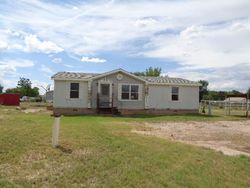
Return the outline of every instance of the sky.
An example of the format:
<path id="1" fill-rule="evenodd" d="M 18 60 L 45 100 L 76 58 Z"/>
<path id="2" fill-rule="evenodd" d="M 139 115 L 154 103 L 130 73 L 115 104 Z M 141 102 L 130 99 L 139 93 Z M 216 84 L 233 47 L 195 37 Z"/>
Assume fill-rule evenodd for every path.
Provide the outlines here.
<path id="1" fill-rule="evenodd" d="M 162 75 L 185 78 L 193 81 L 204 80 L 209 80 L 209 90 L 238 90 L 245 92 L 250 85 L 250 0 L 212 0 L 208 1 L 200 0 L 139 0 L 135 1 L 129 0 L 87 0 L 83 1 L 73 0 L 68 1 L 30 0 L 8 1 L 2 0 L 0 4 L 0 83 L 5 89 L 15 87 L 20 77 L 30 78 L 33 85 L 41 88 L 40 93 L 44 92 L 40 86 L 46 86 L 52 83 L 51 76 L 55 73 L 60 71 L 83 72 L 100 73 L 119 68 L 132 72 L 143 71 L 150 66 L 162 68 Z"/>

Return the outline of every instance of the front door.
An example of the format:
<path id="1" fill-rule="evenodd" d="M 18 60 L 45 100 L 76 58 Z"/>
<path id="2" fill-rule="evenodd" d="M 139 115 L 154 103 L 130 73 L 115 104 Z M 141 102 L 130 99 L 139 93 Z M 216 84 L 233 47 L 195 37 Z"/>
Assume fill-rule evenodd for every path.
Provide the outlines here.
<path id="1" fill-rule="evenodd" d="M 101 83 L 100 86 L 100 107 L 103 108 L 107 108 L 111 107 L 111 84 L 109 83 Z"/>

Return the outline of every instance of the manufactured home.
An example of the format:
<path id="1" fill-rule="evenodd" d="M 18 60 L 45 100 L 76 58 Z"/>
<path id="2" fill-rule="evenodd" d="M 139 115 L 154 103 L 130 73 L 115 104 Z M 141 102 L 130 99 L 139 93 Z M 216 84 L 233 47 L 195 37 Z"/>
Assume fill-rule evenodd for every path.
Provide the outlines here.
<path id="1" fill-rule="evenodd" d="M 52 76 L 54 83 L 54 93 L 53 100 L 54 114 L 61 115 L 88 114 L 107 113 L 127 115 L 142 114 L 161 114 L 186 113 L 198 113 L 199 103 L 199 83 L 180 78 L 174 78 L 166 76 L 154 77 L 140 76 L 136 76 L 122 69 L 119 69 L 99 74 L 87 73 L 59 72 Z"/>

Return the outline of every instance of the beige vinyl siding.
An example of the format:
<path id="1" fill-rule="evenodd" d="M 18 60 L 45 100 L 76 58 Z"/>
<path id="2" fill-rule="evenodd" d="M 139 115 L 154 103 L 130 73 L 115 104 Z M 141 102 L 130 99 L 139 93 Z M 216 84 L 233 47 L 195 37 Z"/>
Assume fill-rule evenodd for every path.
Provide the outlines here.
<path id="1" fill-rule="evenodd" d="M 199 87 L 180 86 L 176 86 L 179 87 L 179 100 L 177 101 L 172 101 L 172 96 L 171 98 L 172 92 L 172 87 L 170 86 L 163 86 L 165 85 L 160 86 L 154 85 L 150 85 L 149 88 L 149 99 L 148 104 L 150 109 L 198 109 L 199 105 Z"/>
<path id="2" fill-rule="evenodd" d="M 144 82 L 141 81 L 129 76 L 124 74 L 120 72 L 121 73 L 116 73 L 97 79 L 92 81 L 92 108 L 96 108 L 96 102 L 98 87 L 98 81 L 104 80 L 112 83 L 112 89 L 114 96 L 114 106 L 118 108 L 119 109 L 144 109 L 145 104 L 144 99 Z M 140 95 L 139 93 L 139 100 L 130 101 L 128 100 L 119 100 L 120 96 L 120 85 L 122 84 L 130 84 L 128 85 L 134 84 L 136 85 L 137 83 L 140 87 L 139 88 Z M 120 80 L 117 79 L 117 74 L 122 74 L 122 77 L 124 77 Z"/>
<path id="3" fill-rule="evenodd" d="M 172 86 L 160 85 L 148 85 L 148 96 L 145 102 L 145 82 L 144 82 L 133 77 L 119 72 L 102 77 L 95 80 L 89 83 L 90 87 L 88 91 L 88 82 L 86 81 L 66 81 L 54 80 L 54 107 L 77 108 L 96 108 L 96 103 L 98 88 L 98 81 L 104 81 L 112 83 L 112 91 L 114 95 L 114 107 L 117 107 L 119 109 L 145 109 L 145 107 L 151 109 L 198 109 L 199 103 L 199 86 L 179 86 L 179 101 L 171 101 L 172 89 L 171 91 Z M 120 89 L 121 84 L 135 85 L 139 85 L 139 100 L 121 100 L 120 97 Z M 79 83 L 79 98 L 75 99 L 70 99 L 70 82 L 75 83 Z M 122 74 L 122 80 L 117 79 L 117 74 Z M 88 95 L 90 95 L 90 101 L 88 101 Z"/>
<path id="4" fill-rule="evenodd" d="M 81 108 L 87 108 L 88 106 L 88 83 L 84 81 L 61 81 L 55 80 L 54 83 L 54 101 L 53 105 L 54 107 L 58 107 Z M 70 83 L 79 83 L 79 98 L 75 98 L 71 99 L 70 96 Z"/>

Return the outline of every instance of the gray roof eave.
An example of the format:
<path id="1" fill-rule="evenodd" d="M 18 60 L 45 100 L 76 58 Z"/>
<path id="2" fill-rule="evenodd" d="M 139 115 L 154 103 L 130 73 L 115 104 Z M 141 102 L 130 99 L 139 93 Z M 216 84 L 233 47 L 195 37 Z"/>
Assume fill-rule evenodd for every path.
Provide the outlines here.
<path id="1" fill-rule="evenodd" d="M 198 83 L 185 83 L 187 84 L 183 83 L 159 83 L 147 82 L 147 85 L 160 85 L 165 86 L 163 85 L 168 86 L 193 86 L 198 87 L 202 85 Z"/>
<path id="2" fill-rule="evenodd" d="M 88 81 L 91 79 L 86 79 L 80 78 L 82 79 L 76 78 L 55 78 L 51 77 L 51 79 L 57 81 L 55 80 L 60 81 Z"/>

